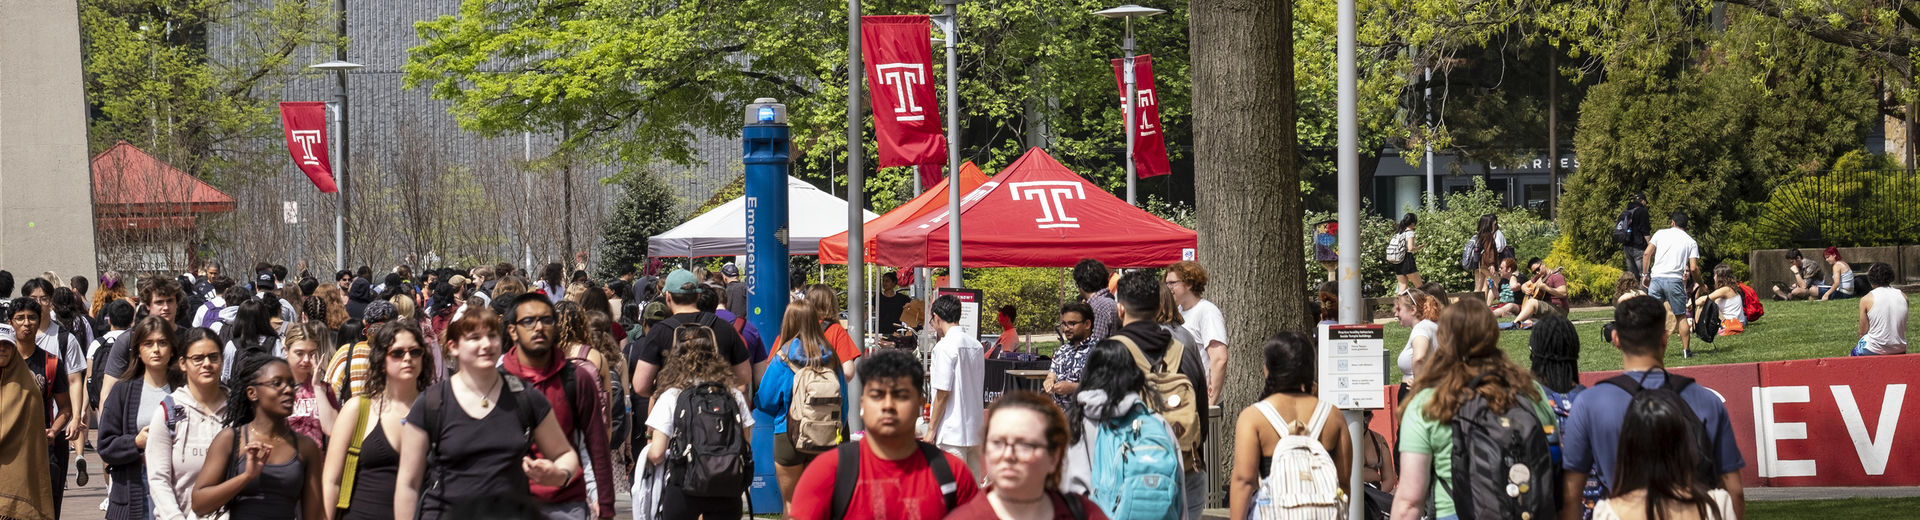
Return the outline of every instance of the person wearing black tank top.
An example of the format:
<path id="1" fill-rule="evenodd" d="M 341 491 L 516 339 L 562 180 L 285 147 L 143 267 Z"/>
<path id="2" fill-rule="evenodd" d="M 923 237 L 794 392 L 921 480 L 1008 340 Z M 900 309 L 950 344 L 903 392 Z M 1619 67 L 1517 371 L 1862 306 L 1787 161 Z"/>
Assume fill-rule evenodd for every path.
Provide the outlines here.
<path id="1" fill-rule="evenodd" d="M 527 503 L 531 499 L 530 482 L 559 487 L 580 476 L 582 465 L 552 414 L 552 407 L 545 397 L 520 380 L 505 375 L 498 369 L 505 323 L 490 311 L 473 309 L 447 327 L 459 372 L 423 391 L 409 413 L 400 436 L 400 455 L 391 518 L 431 520 L 454 516 L 453 510 L 479 504 Z M 536 459 L 526 455 L 534 443 L 551 458 Z M 551 319 L 551 314 L 526 319 Z"/>
<path id="2" fill-rule="evenodd" d="M 216 435 L 209 447 L 205 465 L 192 496 L 191 505 L 197 516 L 208 516 L 224 509 L 230 517 L 256 520 L 325 519 L 320 487 L 320 449 L 314 441 L 294 433 L 287 421 L 294 405 L 295 387 L 290 366 L 284 359 L 252 353 L 236 363 L 235 375 L 229 382 L 225 422 L 228 428 Z"/>
<path id="3" fill-rule="evenodd" d="M 429 383 L 427 374 L 436 373 L 421 332 L 410 322 L 402 320 L 384 324 L 374 330 L 370 344 L 369 367 L 363 393 L 344 404 L 334 426 L 335 439 L 328 448 L 323 477 L 323 504 L 336 509 L 335 519 L 366 520 L 391 518 L 394 486 L 400 459 L 397 448 L 404 421 L 417 397 Z M 349 451 L 358 439 L 358 453 L 353 463 L 354 475 L 350 484 L 343 481 L 349 462 Z M 349 497 L 343 507 L 340 498 L 343 493 Z"/>

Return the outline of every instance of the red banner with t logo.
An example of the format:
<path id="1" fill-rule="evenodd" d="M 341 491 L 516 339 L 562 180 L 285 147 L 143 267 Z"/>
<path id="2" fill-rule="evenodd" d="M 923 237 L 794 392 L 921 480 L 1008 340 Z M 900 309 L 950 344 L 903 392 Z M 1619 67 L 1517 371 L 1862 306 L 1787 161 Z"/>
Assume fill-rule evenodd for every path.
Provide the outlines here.
<path id="1" fill-rule="evenodd" d="M 863 16 L 861 22 L 862 56 L 865 66 L 878 144 L 878 167 L 921 166 L 923 184 L 930 186 L 938 182 L 942 165 L 946 162 L 948 144 L 942 132 L 938 102 L 932 82 L 931 28 L 928 16 Z"/>
<path id="2" fill-rule="evenodd" d="M 295 163 L 323 193 L 333 193 L 337 191 L 330 165 L 326 132 L 327 126 L 326 107 L 324 102 L 281 102 L 280 107 L 284 129 L 284 135 L 291 155 Z"/>
<path id="3" fill-rule="evenodd" d="M 1158 99 L 1154 84 L 1150 55 L 1139 55 L 1134 60 L 1136 117 L 1129 127 L 1136 134 L 1132 159 L 1135 163 L 1138 177 L 1145 178 L 1172 173 L 1161 129 L 1161 120 L 1158 108 Z M 1126 83 L 1124 59 L 1113 59 L 1112 64 L 1121 95 L 1120 101 L 1124 112 L 1126 104 Z"/>

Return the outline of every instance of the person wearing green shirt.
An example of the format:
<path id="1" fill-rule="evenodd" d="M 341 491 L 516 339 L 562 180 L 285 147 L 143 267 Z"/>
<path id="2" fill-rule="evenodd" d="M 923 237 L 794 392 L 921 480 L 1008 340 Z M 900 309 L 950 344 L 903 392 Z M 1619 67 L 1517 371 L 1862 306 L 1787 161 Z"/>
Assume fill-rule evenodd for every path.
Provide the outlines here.
<path id="1" fill-rule="evenodd" d="M 1437 344 L 1426 358 L 1413 384 L 1413 397 L 1403 405 L 1400 435 L 1401 477 L 1392 508 L 1392 518 L 1421 518 L 1435 474 L 1445 485 L 1433 492 L 1435 510 L 1432 517 L 1441 520 L 1457 519 L 1454 501 L 1446 489 L 1460 487 L 1452 481 L 1452 417 L 1464 403 L 1461 398 L 1470 382 L 1482 375 L 1490 375 L 1478 390 L 1493 410 L 1508 409 L 1512 406 L 1530 406 L 1549 435 L 1557 425 L 1556 418 L 1529 370 L 1510 361 L 1498 346 L 1500 329 L 1494 316 L 1484 305 L 1472 300 L 1447 307 L 1438 318 Z"/>

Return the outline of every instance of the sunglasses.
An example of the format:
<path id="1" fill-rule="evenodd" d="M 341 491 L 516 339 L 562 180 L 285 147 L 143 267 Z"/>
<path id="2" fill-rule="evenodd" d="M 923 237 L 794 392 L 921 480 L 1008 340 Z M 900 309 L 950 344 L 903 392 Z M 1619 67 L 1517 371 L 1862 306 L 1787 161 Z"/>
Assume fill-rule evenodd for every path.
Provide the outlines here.
<path id="1" fill-rule="evenodd" d="M 388 359 L 400 360 L 404 360 L 408 358 L 425 359 L 427 352 L 425 349 L 417 348 L 412 349 L 397 350 L 388 350 L 387 355 Z"/>

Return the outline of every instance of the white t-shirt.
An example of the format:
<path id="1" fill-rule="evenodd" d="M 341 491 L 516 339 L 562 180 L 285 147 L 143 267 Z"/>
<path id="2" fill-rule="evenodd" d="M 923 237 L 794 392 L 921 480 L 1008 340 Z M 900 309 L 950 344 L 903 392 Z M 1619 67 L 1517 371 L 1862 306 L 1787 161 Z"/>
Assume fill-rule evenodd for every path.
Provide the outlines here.
<path id="1" fill-rule="evenodd" d="M 1191 308 L 1180 309 L 1185 328 L 1197 339 L 1197 345 L 1189 345 L 1189 348 L 1197 350 L 1201 357 L 1203 367 L 1208 367 L 1208 377 L 1212 376 L 1209 356 L 1206 347 L 1216 340 L 1227 345 L 1227 336 L 1222 313 L 1214 304 L 1203 298 Z"/>
<path id="2" fill-rule="evenodd" d="M 41 349 L 63 360 L 69 375 L 87 371 L 89 360 L 85 355 L 86 344 L 80 339 L 68 334 L 66 349 L 61 349 L 59 336 L 51 332 L 59 331 L 57 327 L 51 327 L 37 335 L 35 339 L 36 345 Z"/>
<path id="3" fill-rule="evenodd" d="M 660 398 L 653 406 L 649 412 L 645 424 L 669 437 L 678 435 L 674 425 L 678 402 L 682 389 L 675 388 L 667 390 L 661 394 Z M 742 430 L 751 430 L 755 423 L 750 407 L 742 394 L 736 389 L 728 389 L 737 401 L 736 405 L 742 417 Z"/>
<path id="4" fill-rule="evenodd" d="M 964 334 L 956 326 L 945 334 L 935 346 L 931 354 L 930 376 L 933 389 L 950 393 L 946 410 L 931 410 L 941 415 L 941 426 L 936 438 L 936 444 L 951 446 L 980 446 L 984 425 L 984 350 L 980 342 Z"/>
<path id="5" fill-rule="evenodd" d="M 1397 364 L 1402 372 L 1404 381 L 1411 382 L 1416 375 L 1411 345 L 1414 338 L 1427 338 L 1429 354 L 1437 347 L 1437 334 L 1438 326 L 1436 322 L 1429 320 L 1423 320 L 1414 326 L 1406 344 L 1397 359 Z"/>
<path id="6" fill-rule="evenodd" d="M 1649 241 L 1649 247 L 1655 248 L 1655 255 L 1650 268 L 1652 278 L 1682 279 L 1689 260 L 1700 258 L 1698 243 L 1684 231 L 1678 228 L 1669 227 L 1654 233 Z"/>

